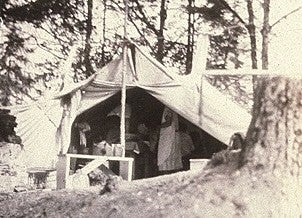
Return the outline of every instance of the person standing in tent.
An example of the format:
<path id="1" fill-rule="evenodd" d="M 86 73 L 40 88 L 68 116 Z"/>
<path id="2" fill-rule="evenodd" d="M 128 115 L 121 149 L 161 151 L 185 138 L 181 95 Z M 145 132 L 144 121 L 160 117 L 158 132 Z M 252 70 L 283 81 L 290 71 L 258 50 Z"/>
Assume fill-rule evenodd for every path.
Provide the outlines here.
<path id="1" fill-rule="evenodd" d="M 110 144 L 115 144 L 120 143 L 120 117 L 116 115 L 110 115 L 109 117 L 108 115 L 106 120 L 107 130 L 105 136 L 105 141 Z"/>
<path id="2" fill-rule="evenodd" d="M 183 165 L 183 170 L 189 170 L 190 168 L 190 162 L 189 160 L 191 156 L 191 152 L 195 149 L 194 148 L 193 142 L 191 137 L 188 133 L 187 130 L 187 126 L 185 123 L 181 122 L 179 122 L 179 130 L 178 135 L 179 133 L 178 143 L 181 148 L 182 159 Z"/>
<path id="3" fill-rule="evenodd" d="M 90 131 L 91 130 L 90 125 L 86 122 L 79 122 L 75 124 L 75 128 L 77 128 L 79 135 L 79 143 L 76 149 L 78 154 L 88 154 L 87 139 L 86 133 Z M 76 158 L 75 169 L 75 170 L 79 169 L 86 165 L 87 161 L 87 159 L 83 159 L 79 158 L 77 160 Z"/>
<path id="4" fill-rule="evenodd" d="M 181 152 L 181 148 L 178 142 L 178 115 L 169 108 L 165 107 L 162 117 L 162 121 L 161 125 L 160 134 L 158 145 L 158 163 L 159 174 L 163 175 L 164 174 L 173 173 L 178 171 L 183 168 Z"/>
<path id="5" fill-rule="evenodd" d="M 146 122 L 140 122 L 140 123 L 137 128 L 138 133 L 137 134 L 137 140 L 139 151 L 140 152 L 136 155 L 135 164 L 135 172 L 138 179 L 143 178 L 148 178 L 152 176 L 153 176 L 152 170 L 154 170 L 154 166 L 152 164 L 152 152 L 150 148 L 150 130 L 145 123 Z"/>
<path id="6" fill-rule="evenodd" d="M 85 150 L 87 150 L 87 138 L 86 133 L 90 131 L 91 130 L 90 125 L 86 122 L 78 122 L 80 123 L 76 123 L 75 127 L 78 128 L 79 134 L 79 145 L 78 152 L 81 153 L 85 153 Z"/>
<path id="7" fill-rule="evenodd" d="M 129 132 L 130 124 L 130 119 L 132 110 L 130 105 L 128 104 L 126 104 L 125 107 L 125 130 L 127 134 Z M 116 107 L 107 115 L 107 117 L 112 116 L 117 116 L 121 118 L 121 105 L 120 105 Z"/>

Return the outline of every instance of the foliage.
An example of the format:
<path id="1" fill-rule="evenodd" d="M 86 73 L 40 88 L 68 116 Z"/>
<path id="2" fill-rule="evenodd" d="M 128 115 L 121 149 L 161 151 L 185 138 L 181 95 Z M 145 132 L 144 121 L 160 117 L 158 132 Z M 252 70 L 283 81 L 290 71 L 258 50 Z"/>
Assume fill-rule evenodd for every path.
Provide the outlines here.
<path id="1" fill-rule="evenodd" d="M 94 50 L 91 54 L 90 59 L 91 64 L 94 69 L 98 69 L 102 68 L 105 64 L 110 62 L 115 54 L 120 54 L 119 48 L 120 48 L 123 41 L 122 37 L 118 35 L 114 35 L 116 36 L 112 39 L 107 39 L 108 46 L 104 47 L 104 52 L 102 51 L 103 45 L 97 45 L 93 46 Z M 87 71 L 85 65 L 84 53 L 85 53 L 84 49 L 79 49 L 77 57 L 72 67 L 75 73 L 74 78 L 75 81 L 77 82 L 86 78 L 87 78 Z"/>
<path id="2" fill-rule="evenodd" d="M 232 100 L 237 103 L 244 108 L 249 112 L 251 112 L 253 101 L 252 79 L 251 76 L 247 76 L 227 75 L 216 75 L 214 76 L 206 76 L 206 78 L 211 84 L 217 88 L 222 92 L 231 97 Z"/>
<path id="3" fill-rule="evenodd" d="M 240 60 L 240 55 L 244 55 L 246 51 L 240 47 L 240 40 L 248 35 L 245 28 L 235 15 L 229 10 L 229 6 L 222 1 L 210 0 L 207 4 L 201 7 L 190 8 L 188 9 L 198 14 L 198 18 L 202 21 L 207 20 L 211 28 L 220 30 L 217 34 L 210 36 L 209 54 L 207 60 L 207 69 L 237 69 L 243 66 L 244 62 Z M 245 77 L 244 76 L 226 75 L 222 76 L 218 75 L 216 76 L 206 76 L 207 80 L 214 86 L 231 97 L 235 101 L 245 108 L 250 111 L 252 102 L 252 90 L 247 89 L 251 86 L 251 78 Z M 234 7 L 236 7 L 235 3 Z"/>
<path id="4" fill-rule="evenodd" d="M 104 3 L 107 11 L 102 17 L 98 14 L 101 10 L 94 10 L 92 18 L 88 16 L 88 6 L 86 2 L 78 0 L 26 0 L 21 3 L 10 0 L 3 0 L 1 4 L 1 18 L 3 22 L 3 36 L 0 42 L 1 57 L 0 68 L 0 80 L 1 88 L 0 101 L 4 106 L 18 100 L 24 100 L 25 96 L 32 98 L 39 95 L 47 89 L 60 86 L 62 72 L 58 72 L 61 63 L 68 57 L 71 46 L 77 43 L 79 48 L 77 54 L 77 58 L 72 65 L 74 81 L 79 81 L 85 78 L 110 61 L 115 53 L 119 52 L 123 38 L 120 33 L 123 23 L 114 25 L 107 21 L 113 17 L 118 17 L 122 20 L 124 8 L 124 1 L 117 1 L 107 0 L 95 7 L 104 9 Z M 187 22 L 178 22 L 176 17 L 187 17 L 188 13 L 194 13 L 194 37 L 198 35 L 205 24 L 214 28 L 222 29 L 222 33 L 211 37 L 211 48 L 209 53 L 208 68 L 225 69 L 232 63 L 238 68 L 243 64 L 238 57 L 241 52 L 238 47 L 239 36 L 245 33 L 243 29 L 239 24 L 237 20 L 226 10 L 224 5 L 215 0 L 210 0 L 200 8 L 188 6 L 184 0 L 178 3 L 167 1 L 144 1 L 130 0 L 129 5 L 129 37 L 138 44 L 149 47 L 152 54 L 166 65 L 176 67 L 183 73 L 188 73 L 186 60 L 189 56 L 187 52 L 193 52 L 188 46 L 186 40 L 188 28 Z M 38 53 L 43 53 L 43 57 L 37 61 L 30 58 Z M 99 35 L 97 26 L 103 21 L 103 34 Z M 228 80 L 223 79 L 225 87 L 229 87 Z"/>
<path id="5" fill-rule="evenodd" d="M 39 94 L 42 88 L 34 86 L 42 79 L 44 85 L 47 80 L 55 78 L 54 70 L 58 67 L 57 63 L 59 55 L 55 55 L 54 49 L 49 47 L 54 43 L 49 39 L 41 39 L 39 36 L 43 30 L 48 33 L 55 41 L 59 45 L 58 49 L 66 56 L 69 44 L 75 40 L 76 33 L 83 33 L 84 25 L 83 19 L 80 18 L 78 9 L 83 5 L 82 1 L 74 0 L 68 0 L 60 1 L 56 0 L 48 1 L 43 0 L 31 1 L 28 0 L 21 4 L 15 1 L 4 0 L 1 4 L 1 14 L 3 35 L 0 46 L 1 53 L 0 72 L 1 77 L 0 81 L 2 89 L 0 96 L 0 100 L 3 105 L 7 105 L 12 101 L 11 96 L 16 100 L 24 99 L 24 95 L 31 98 L 35 93 Z M 57 57 L 52 61 L 46 59 L 42 62 L 34 64 L 28 57 L 39 49 L 47 50 Z M 36 65 L 30 69 L 29 65 Z M 43 72 L 31 72 L 41 70 Z"/>
<path id="6" fill-rule="evenodd" d="M 28 87 L 35 81 L 29 76 L 25 76 L 20 65 L 24 64 L 28 61 L 27 58 L 19 53 L 19 49 L 22 48 L 26 49 L 24 44 L 26 39 L 19 36 L 18 32 L 21 32 L 20 28 L 15 28 L 8 26 L 8 33 L 5 40 L 0 44 L 0 50 L 2 55 L 0 61 L 0 76 L 1 74 L 0 84 L 2 88 L 0 95 L 0 101 L 5 105 L 9 103 L 9 96 L 16 96 L 18 92 L 27 93 L 28 91 Z"/>

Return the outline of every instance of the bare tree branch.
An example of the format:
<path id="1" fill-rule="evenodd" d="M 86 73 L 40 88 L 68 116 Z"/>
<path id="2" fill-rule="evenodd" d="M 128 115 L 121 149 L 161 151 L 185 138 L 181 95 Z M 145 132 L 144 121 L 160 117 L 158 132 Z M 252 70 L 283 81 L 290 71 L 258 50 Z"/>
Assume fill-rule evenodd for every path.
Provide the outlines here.
<path id="1" fill-rule="evenodd" d="M 151 30 L 156 36 L 159 34 L 158 30 L 156 29 L 154 25 L 150 24 L 150 22 L 142 17 L 139 16 L 135 10 L 131 11 L 134 13 L 137 19 L 138 19 L 145 24 L 147 28 Z"/>
<path id="2" fill-rule="evenodd" d="M 248 23 L 246 23 L 236 11 L 224 0 L 214 0 L 215 4 L 218 5 L 223 8 L 227 10 L 233 14 L 233 16 L 237 18 L 240 22 L 241 23 L 247 28 L 248 28 Z M 207 13 L 211 13 L 211 9 L 210 9 L 205 6 L 199 7 L 193 6 L 195 7 L 190 7 L 186 8 L 190 11 L 191 9 L 191 13 L 202 13 L 200 14 Z"/>
<path id="3" fill-rule="evenodd" d="M 70 42 L 63 39 L 57 36 L 57 32 L 48 24 L 50 23 L 45 24 L 48 26 L 49 30 L 48 30 L 45 28 L 41 26 L 40 28 L 47 32 L 47 33 L 53 37 L 57 40 L 58 40 L 59 44 L 61 45 L 63 43 L 70 43 Z"/>
<path id="4" fill-rule="evenodd" d="M 218 4 L 220 4 L 224 6 L 224 8 L 225 8 L 233 14 L 246 28 L 248 25 L 234 9 L 232 9 L 232 7 L 224 0 L 216 0 L 215 2 Z"/>
<path id="5" fill-rule="evenodd" d="M 138 0 L 134 0 L 135 4 L 136 2 L 137 8 L 138 10 L 141 16 L 142 17 L 138 16 L 138 15 L 134 9 L 133 11 L 142 22 L 146 24 L 147 28 L 151 29 L 156 35 L 159 35 L 159 32 L 154 25 L 154 24 L 151 23 L 144 12 L 141 5 L 139 4 Z"/>
<path id="6" fill-rule="evenodd" d="M 159 31 L 156 29 L 155 25 L 150 22 L 142 8 L 142 7 L 137 0 L 132 1 L 137 5 L 137 10 L 132 9 L 132 11 L 135 15 L 137 19 L 138 19 L 145 24 L 147 28 L 153 31 L 155 35 L 159 35 Z M 119 10 L 123 11 L 124 10 L 117 2 L 113 1 L 111 2 L 119 8 Z M 139 14 L 137 12 L 138 10 Z"/>
<path id="7" fill-rule="evenodd" d="M 145 34 L 142 33 L 140 29 L 139 29 L 137 25 L 133 20 L 131 16 L 128 16 L 129 19 L 131 23 L 132 23 L 139 34 L 140 36 L 144 38 L 145 42 L 151 50 L 152 49 L 153 49 L 151 45 L 147 39 L 146 40 Z"/>
<path id="8" fill-rule="evenodd" d="M 40 44 L 35 36 L 31 35 L 34 40 L 36 41 L 36 45 L 41 49 L 49 53 L 58 58 L 62 60 L 64 60 L 64 58 L 54 53 L 48 48 L 47 48 Z"/>
<path id="9" fill-rule="evenodd" d="M 271 25 L 270 28 L 271 29 L 276 25 L 282 21 L 282 20 L 287 18 L 289 16 L 295 13 L 296 12 L 297 12 L 302 9 L 302 6 L 299 6 L 299 7 L 293 10 L 287 14 L 283 16 Z"/>
<path id="10" fill-rule="evenodd" d="M 55 53 L 48 49 L 43 46 L 41 46 L 37 41 L 37 44 L 36 45 L 43 50 L 49 53 L 58 58 L 62 60 L 64 60 L 64 58 L 56 54 Z"/>
<path id="11" fill-rule="evenodd" d="M 137 31 L 141 37 L 143 37 L 148 47 L 150 47 L 150 49 L 154 49 L 153 48 L 149 42 L 146 38 L 144 34 L 142 33 L 140 29 L 131 16 L 130 11 L 128 17 L 130 21 L 134 26 Z M 146 24 L 147 28 L 149 28 L 157 35 L 159 30 L 155 29 L 154 25 L 151 27 L 150 27 L 150 23 L 147 20 L 146 15 L 143 14 L 142 16 L 146 18 L 144 19 L 137 14 L 135 10 L 132 10 L 135 15 L 135 17 L 139 19 L 141 21 Z M 117 3 L 113 1 L 112 3 L 116 5 L 120 10 L 123 10 L 123 8 Z M 142 12 L 139 13 L 144 13 L 141 9 Z M 138 2 L 135 3 L 138 4 Z M 139 5 L 138 6 L 139 8 Z"/>

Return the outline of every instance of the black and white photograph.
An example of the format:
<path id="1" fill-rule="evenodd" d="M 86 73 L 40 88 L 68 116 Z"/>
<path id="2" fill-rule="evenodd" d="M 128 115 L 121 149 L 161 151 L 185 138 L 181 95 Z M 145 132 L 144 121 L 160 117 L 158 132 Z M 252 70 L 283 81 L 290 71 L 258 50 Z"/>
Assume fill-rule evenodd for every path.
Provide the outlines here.
<path id="1" fill-rule="evenodd" d="M 0 217 L 92 217 L 111 218 L 184 217 L 188 218 L 229 217 L 302 217 L 302 0 L 53 0 L 0 0 Z"/>

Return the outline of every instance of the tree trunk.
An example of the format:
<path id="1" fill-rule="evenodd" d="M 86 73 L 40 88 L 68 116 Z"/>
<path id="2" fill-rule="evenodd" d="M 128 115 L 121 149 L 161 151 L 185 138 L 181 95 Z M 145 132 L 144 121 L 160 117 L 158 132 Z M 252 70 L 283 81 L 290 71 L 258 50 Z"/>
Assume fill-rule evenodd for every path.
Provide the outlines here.
<path id="1" fill-rule="evenodd" d="M 105 49 L 106 33 L 106 17 L 107 7 L 106 0 L 104 0 L 103 3 L 104 7 L 103 12 L 103 32 L 102 47 L 102 54 L 101 59 L 102 57 L 101 61 L 102 59 L 102 66 L 106 65 L 105 64 Z"/>
<path id="2" fill-rule="evenodd" d="M 263 6 L 264 12 L 263 22 L 262 37 L 263 41 L 262 42 L 262 68 L 264 69 L 268 69 L 268 45 L 269 23 L 269 14 L 270 0 L 264 0 Z M 263 99 L 260 97 L 263 95 L 264 89 L 266 84 L 263 84 L 264 80 L 263 79 L 253 75 L 254 104 L 253 105 L 253 115 L 249 130 L 248 131 L 248 135 L 252 134 L 250 132 L 256 122 L 257 116 L 260 112 L 261 104 Z M 252 0 L 248 0 L 248 4 L 249 22 L 251 30 L 249 28 L 249 32 L 251 40 L 251 44 L 252 68 L 255 69 L 257 68 L 256 49 L 256 39 L 255 32 L 254 17 L 252 4 Z M 252 141 L 250 142 L 254 143 L 256 142 Z M 255 41 L 255 44 L 252 42 Z"/>
<path id="3" fill-rule="evenodd" d="M 262 80 L 258 98 L 260 103 L 258 108 L 254 110 L 255 121 L 250 127 L 246 139 L 245 159 L 248 167 L 257 170 L 263 170 L 281 178 L 289 179 L 297 184 L 302 185 L 302 98 L 302 80 L 293 79 L 287 78 L 276 77 L 272 78 L 266 78 Z"/>
<path id="4" fill-rule="evenodd" d="M 251 53 L 252 69 L 256 69 L 258 68 L 257 63 L 257 48 L 256 33 L 256 29 L 254 21 L 255 19 L 253 5 L 253 0 L 247 0 L 248 19 L 249 21 L 248 25 L 246 26 L 248 30 L 249 36 L 250 37 Z M 254 99 L 253 106 L 253 114 L 255 114 L 260 106 L 258 105 L 260 104 L 258 96 L 260 95 L 260 88 L 257 86 L 261 86 L 261 80 L 259 80 L 257 76 L 253 76 L 252 78 L 253 84 L 253 101 Z M 250 126 L 251 124 L 252 126 L 255 121 L 255 117 L 253 115 L 252 120 Z"/>
<path id="5" fill-rule="evenodd" d="M 161 0 L 160 15 L 160 26 L 157 37 L 158 39 L 158 47 L 157 51 L 156 58 L 159 62 L 162 62 L 164 55 L 164 29 L 166 17 L 167 17 L 166 10 L 165 6 L 166 0 Z"/>
<path id="6" fill-rule="evenodd" d="M 247 0 L 247 5 L 249 24 L 248 22 L 247 28 L 249 33 L 251 48 L 251 55 L 252 65 L 252 69 L 257 69 L 257 51 L 256 34 L 256 30 L 254 20 L 255 19 L 253 7 L 253 0 Z"/>
<path id="7" fill-rule="evenodd" d="M 269 35 L 270 29 L 269 20 L 270 4 L 270 0 L 264 0 L 263 5 L 263 10 L 264 14 L 263 19 L 263 27 L 261 32 L 262 36 L 262 69 L 268 69 L 268 63 L 269 65 L 268 58 L 268 53 Z"/>
<path id="8" fill-rule="evenodd" d="M 86 25 L 86 36 L 85 41 L 84 58 L 84 63 L 86 68 L 87 76 L 90 76 L 92 73 L 93 75 L 93 69 L 91 65 L 90 57 L 90 53 L 91 49 L 90 40 L 92 32 L 92 14 L 93 2 L 92 0 L 88 0 L 87 4 L 88 4 L 87 18 Z"/>
<path id="9" fill-rule="evenodd" d="M 194 13 L 190 12 L 192 11 L 190 9 L 188 12 L 188 31 L 187 46 L 186 63 L 186 74 L 190 74 L 192 69 L 193 52 L 194 40 Z M 195 6 L 194 4 L 194 0 L 188 0 L 188 6 L 189 8 L 193 8 Z"/>

